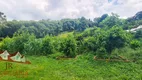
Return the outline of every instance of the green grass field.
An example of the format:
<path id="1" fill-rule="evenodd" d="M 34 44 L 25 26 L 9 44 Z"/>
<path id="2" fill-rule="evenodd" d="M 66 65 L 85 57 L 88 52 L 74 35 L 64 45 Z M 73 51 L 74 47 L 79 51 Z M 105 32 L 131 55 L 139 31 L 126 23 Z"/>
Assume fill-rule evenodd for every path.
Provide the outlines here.
<path id="1" fill-rule="evenodd" d="M 29 56 L 27 57 L 31 62 L 33 64 L 28 65 L 26 64 L 12 63 L 12 69 L 5 70 L 6 64 L 6 62 L 2 61 L 0 61 L 0 67 L 1 65 L 0 72 L 0 80 L 142 80 L 142 64 L 135 63 L 129 62 L 130 63 L 122 62 L 114 62 L 96 61 L 86 57 L 81 57 L 77 59 L 56 60 L 56 59 L 49 58 L 42 56 L 39 57 L 35 56 Z M 22 75 L 22 72 L 26 72 L 24 73 Z M 7 71 L 8 73 L 5 72 Z M 19 70 L 19 74 L 18 72 Z"/>

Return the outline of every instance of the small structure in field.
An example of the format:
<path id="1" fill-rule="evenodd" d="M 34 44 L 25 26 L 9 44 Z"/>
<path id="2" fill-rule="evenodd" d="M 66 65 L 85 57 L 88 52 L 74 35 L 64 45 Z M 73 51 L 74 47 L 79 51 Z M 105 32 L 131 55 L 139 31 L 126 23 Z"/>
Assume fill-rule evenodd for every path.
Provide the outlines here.
<path id="1" fill-rule="evenodd" d="M 22 55 L 18 52 L 11 54 L 8 53 L 7 50 L 5 51 L 0 51 L 0 60 L 13 62 L 17 62 L 21 63 L 32 64 L 28 61 L 27 61 L 24 55 Z"/>
<path id="2" fill-rule="evenodd" d="M 20 62 L 26 62 L 25 57 L 26 56 L 22 55 L 18 52 L 15 53 L 8 56 L 9 58 L 9 60 Z"/>
<path id="3" fill-rule="evenodd" d="M 0 52 L 0 56 L 2 59 L 3 60 L 8 60 L 8 56 L 10 55 L 7 51 L 6 49 L 3 53 L 3 51 Z"/>
<path id="4" fill-rule="evenodd" d="M 21 62 L 26 62 L 26 60 L 24 55 L 22 55 L 21 60 Z"/>

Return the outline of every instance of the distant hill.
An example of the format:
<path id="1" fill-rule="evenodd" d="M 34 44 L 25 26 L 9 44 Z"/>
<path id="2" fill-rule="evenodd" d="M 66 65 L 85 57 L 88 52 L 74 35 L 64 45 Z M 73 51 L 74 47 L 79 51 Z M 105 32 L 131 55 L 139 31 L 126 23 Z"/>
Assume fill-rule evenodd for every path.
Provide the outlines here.
<path id="1" fill-rule="evenodd" d="M 17 21 L 15 20 L 11 21 L 7 21 L 1 24 L 0 25 L 0 41 L 4 38 L 8 36 L 12 38 L 15 33 L 17 34 L 20 34 L 24 32 L 24 33 L 27 32 L 31 34 L 33 34 L 38 38 L 42 38 L 47 35 L 57 36 L 63 33 L 75 31 L 80 32 L 82 32 L 88 28 L 98 27 L 101 28 L 109 28 L 107 29 L 114 27 L 112 26 L 117 26 L 121 27 L 125 30 L 127 30 L 131 29 L 136 28 L 141 25 L 142 25 L 142 11 L 140 11 L 133 16 L 127 19 L 121 19 L 117 14 L 113 13 L 111 14 L 113 15 L 104 14 L 100 17 L 93 18 L 95 19 L 93 20 L 87 19 L 84 17 L 74 19 L 70 19 L 52 20 L 48 20 L 30 21 Z"/>
<path id="2" fill-rule="evenodd" d="M 138 20 L 142 20 L 142 11 L 140 11 L 136 13 L 133 17 L 129 18 L 128 17 L 128 21 Z"/>

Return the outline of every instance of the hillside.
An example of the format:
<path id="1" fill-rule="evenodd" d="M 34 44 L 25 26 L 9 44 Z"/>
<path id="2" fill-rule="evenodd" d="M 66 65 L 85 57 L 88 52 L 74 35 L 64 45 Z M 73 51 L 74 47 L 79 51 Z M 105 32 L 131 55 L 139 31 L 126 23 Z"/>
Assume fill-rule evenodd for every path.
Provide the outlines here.
<path id="1" fill-rule="evenodd" d="M 94 20 L 87 19 L 84 17 L 79 18 L 75 19 L 69 19 L 53 20 L 47 20 L 31 21 L 18 21 L 14 20 L 10 21 L 6 21 L 6 19 L 4 18 L 2 18 L 0 26 L 0 38 L 3 38 L 7 36 L 12 37 L 14 34 L 15 33 L 29 32 L 31 34 L 35 34 L 37 38 L 42 38 L 46 36 L 47 35 L 52 35 L 56 36 L 64 32 L 69 32 L 76 31 L 81 32 L 88 28 L 96 26 L 97 27 L 102 28 L 106 27 L 110 28 L 114 26 L 119 26 L 126 30 L 137 27 L 140 25 L 142 25 L 142 20 L 141 16 L 142 14 L 140 11 L 133 16 L 129 18 L 125 19 L 121 19 L 117 14 L 112 13 L 111 15 L 105 14 L 100 17 L 94 18 Z M 3 16 L 2 14 L 1 16 Z"/>
<path id="2" fill-rule="evenodd" d="M 100 17 L 96 18 L 93 20 L 87 19 L 83 17 L 75 19 L 48 20 L 30 21 L 16 21 L 18 20 L 7 21 L 5 15 L 1 13 L 0 16 L 0 51 L 4 51 L 6 50 L 10 53 L 20 52 L 23 55 L 27 56 L 31 64 L 29 65 L 21 64 L 6 62 L 0 60 L 0 65 L 2 65 L 1 71 L 0 80 L 59 80 L 142 80 L 142 29 L 137 29 L 141 27 L 142 23 L 141 12 L 138 12 L 135 16 L 127 19 L 122 19 L 116 14 L 112 13 L 111 15 L 105 14 Z M 127 31 L 125 30 L 131 30 L 136 32 Z M 14 71 L 21 71 L 20 73 L 16 72 Z M 26 71 L 26 73 L 22 73 L 22 77 L 21 72 L 23 72 Z"/>

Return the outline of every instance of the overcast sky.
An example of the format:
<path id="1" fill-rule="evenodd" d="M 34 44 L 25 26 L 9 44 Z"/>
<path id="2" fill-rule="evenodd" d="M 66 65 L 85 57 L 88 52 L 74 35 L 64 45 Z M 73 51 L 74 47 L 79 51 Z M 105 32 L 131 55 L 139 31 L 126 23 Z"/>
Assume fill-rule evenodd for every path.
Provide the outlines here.
<path id="1" fill-rule="evenodd" d="M 34 20 L 49 19 L 58 20 L 64 18 L 78 18 L 83 16 L 87 18 L 94 19 L 92 18 L 100 16 L 105 13 L 111 14 L 109 13 L 113 12 L 116 13 L 122 17 L 124 18 L 132 16 L 137 12 L 142 10 L 142 0 L 0 0 L 0 11 L 6 14 L 8 20 L 14 20 L 12 19 L 21 20 Z"/>

